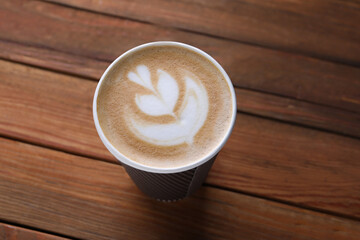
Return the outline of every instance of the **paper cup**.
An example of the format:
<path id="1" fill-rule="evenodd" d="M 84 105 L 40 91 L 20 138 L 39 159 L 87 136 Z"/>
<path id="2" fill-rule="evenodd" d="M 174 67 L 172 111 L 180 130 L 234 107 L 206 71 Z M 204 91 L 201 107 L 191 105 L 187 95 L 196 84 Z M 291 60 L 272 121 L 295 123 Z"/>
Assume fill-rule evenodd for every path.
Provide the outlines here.
<path id="1" fill-rule="evenodd" d="M 97 131 L 102 141 L 106 147 L 122 164 L 131 178 L 142 191 L 149 196 L 158 200 L 165 201 L 175 201 L 189 196 L 199 188 L 205 180 L 217 154 L 225 144 L 230 135 L 234 125 L 236 116 L 236 101 L 235 92 L 230 79 L 222 67 L 210 55 L 199 49 L 189 45 L 177 42 L 163 41 L 161 42 L 152 42 L 138 46 L 126 52 L 116 59 L 106 70 L 102 76 L 98 84 L 94 95 L 93 104 L 93 117 Z M 227 82 L 231 93 L 232 107 L 232 112 L 231 121 L 227 132 L 219 144 L 205 157 L 183 166 L 174 168 L 157 168 L 141 164 L 130 159 L 125 156 L 115 148 L 105 136 L 99 123 L 97 112 L 97 101 L 99 90 L 103 81 L 106 79 L 109 72 L 121 59 L 134 52 L 150 46 L 176 46 L 188 49 L 205 57 L 213 63 L 223 75 Z"/>

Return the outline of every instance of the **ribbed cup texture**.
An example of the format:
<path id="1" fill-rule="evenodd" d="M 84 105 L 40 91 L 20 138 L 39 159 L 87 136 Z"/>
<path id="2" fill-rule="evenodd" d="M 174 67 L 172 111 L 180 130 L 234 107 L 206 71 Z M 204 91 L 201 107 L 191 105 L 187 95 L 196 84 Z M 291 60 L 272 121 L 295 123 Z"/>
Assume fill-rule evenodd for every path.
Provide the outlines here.
<path id="1" fill-rule="evenodd" d="M 216 157 L 216 156 L 211 159 L 203 164 L 195 168 L 186 171 L 175 173 L 167 174 L 147 172 L 142 170 L 137 169 L 127 165 L 123 164 L 127 172 L 132 179 L 139 188 L 142 191 L 149 196 L 158 200 L 165 201 L 169 202 L 179 200 L 188 196 L 195 192 L 202 184 L 205 180 L 212 165 Z"/>

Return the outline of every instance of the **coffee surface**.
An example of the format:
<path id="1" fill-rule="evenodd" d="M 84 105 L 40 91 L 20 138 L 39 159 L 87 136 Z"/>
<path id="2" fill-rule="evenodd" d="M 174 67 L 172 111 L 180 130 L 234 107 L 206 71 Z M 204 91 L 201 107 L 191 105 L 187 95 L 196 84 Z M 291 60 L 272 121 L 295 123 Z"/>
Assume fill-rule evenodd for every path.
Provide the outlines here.
<path id="1" fill-rule="evenodd" d="M 232 101 L 230 89 L 225 79 L 219 70 L 205 57 L 193 51 L 178 46 L 151 46 L 128 54 L 113 66 L 106 76 L 100 88 L 97 103 L 97 111 L 100 125 L 105 135 L 112 144 L 121 154 L 134 161 L 151 167 L 168 168 L 183 166 L 199 160 L 211 152 L 222 141 L 230 125 L 232 114 Z"/>

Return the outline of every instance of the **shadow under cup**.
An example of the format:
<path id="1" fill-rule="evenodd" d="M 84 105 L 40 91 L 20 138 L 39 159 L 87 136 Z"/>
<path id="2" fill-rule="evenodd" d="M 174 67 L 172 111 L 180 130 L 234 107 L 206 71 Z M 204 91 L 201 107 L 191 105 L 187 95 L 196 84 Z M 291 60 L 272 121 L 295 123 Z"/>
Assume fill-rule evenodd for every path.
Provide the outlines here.
<path id="1" fill-rule="evenodd" d="M 121 162 L 128 174 L 141 191 L 153 198 L 163 201 L 175 201 L 187 197 L 196 191 L 202 184 L 205 180 L 213 164 L 218 153 L 224 145 L 229 137 L 234 126 L 236 115 L 236 99 L 234 89 L 228 76 L 222 67 L 209 55 L 201 50 L 189 45 L 177 42 L 153 42 L 141 45 L 126 52 L 119 57 L 106 69 L 99 82 L 96 89 L 93 102 L 93 115 L 96 128 L 99 135 L 106 148 Z M 100 126 L 97 111 L 97 102 L 100 86 L 112 68 L 124 57 L 134 52 L 150 46 L 175 46 L 185 48 L 206 57 L 222 74 L 226 80 L 229 87 L 232 99 L 232 113 L 230 125 L 222 141 L 205 157 L 187 165 L 175 168 L 157 168 L 144 165 L 130 159 L 121 154 L 109 141 L 104 134 Z"/>

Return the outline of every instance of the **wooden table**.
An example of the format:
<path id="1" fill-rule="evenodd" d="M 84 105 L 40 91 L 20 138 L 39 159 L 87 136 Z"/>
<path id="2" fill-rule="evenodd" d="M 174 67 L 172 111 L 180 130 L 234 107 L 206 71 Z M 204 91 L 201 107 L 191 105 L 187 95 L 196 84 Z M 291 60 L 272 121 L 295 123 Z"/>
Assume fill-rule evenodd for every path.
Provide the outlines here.
<path id="1" fill-rule="evenodd" d="M 296 1 L 286 0 L 272 1 L 250 0 L 193 1 L 99 0 L 53 0 L 49 1 L 1 0 L 0 8 L 0 239 L 239 239 L 360 239 L 360 2 L 331 0 Z M 220 154 L 203 187 L 193 197 L 174 203 L 161 203 L 144 196 L 135 186 L 122 167 L 105 148 L 97 135 L 92 118 L 92 100 L 97 81 L 110 62 L 125 51 L 140 44 L 159 40 L 170 40 L 188 43 L 206 51 L 222 64 L 236 87 L 238 110 L 237 121 L 232 136 Z"/>

